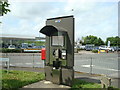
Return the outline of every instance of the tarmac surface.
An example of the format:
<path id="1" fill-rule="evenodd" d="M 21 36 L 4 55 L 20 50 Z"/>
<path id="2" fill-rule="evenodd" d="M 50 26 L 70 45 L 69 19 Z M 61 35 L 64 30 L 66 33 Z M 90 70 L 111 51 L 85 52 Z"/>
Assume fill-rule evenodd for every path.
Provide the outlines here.
<path id="1" fill-rule="evenodd" d="M 97 74 L 104 74 L 113 78 L 120 78 L 119 76 L 120 74 L 120 58 L 119 54 L 115 52 L 113 54 L 112 52 L 108 53 L 104 53 L 96 54 L 98 53 L 93 53 L 90 51 L 80 51 L 79 53 L 75 53 L 74 56 L 74 70 L 76 71 L 88 73 Z M 41 60 L 41 56 L 40 53 L 2 53 L 3 55 L 1 56 L 6 57 L 8 57 L 10 61 L 10 66 L 23 67 L 33 67 L 44 68 L 44 62 L 45 61 Z"/>
<path id="2" fill-rule="evenodd" d="M 101 82 L 100 83 L 101 75 L 97 74 L 92 74 L 80 72 L 75 71 L 75 78 L 82 80 L 84 80 L 88 82 L 91 82 L 100 84 Z M 43 80 L 44 81 L 40 81 L 29 85 L 22 87 L 25 88 L 64 88 L 66 90 L 65 88 L 71 88 L 69 86 L 61 85 L 54 84 L 51 82 Z M 26 71 L 39 72 L 43 72 L 44 74 L 44 68 L 25 68 L 21 67 L 23 68 L 19 67 L 10 67 L 10 70 L 19 70 Z M 118 78 L 117 80 L 113 79 L 112 80 L 112 86 L 119 87 L 120 88 L 118 81 L 117 82 Z"/>

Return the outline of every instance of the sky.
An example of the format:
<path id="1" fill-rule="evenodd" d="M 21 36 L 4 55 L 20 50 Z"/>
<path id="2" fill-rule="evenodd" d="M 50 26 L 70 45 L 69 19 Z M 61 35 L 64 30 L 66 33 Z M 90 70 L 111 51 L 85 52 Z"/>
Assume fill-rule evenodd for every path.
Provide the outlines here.
<path id="1" fill-rule="evenodd" d="M 81 40 L 82 36 L 84 37 L 88 35 L 93 35 L 101 38 L 105 41 L 107 37 L 118 36 L 118 1 L 116 0 L 88 0 L 48 0 L 8 0 L 10 4 L 9 10 L 10 9 L 12 11 L 2 17 L 0 17 L 1 20 L 2 18 L 2 32 L 0 32 L 0 34 L 6 35 L 21 36 L 28 36 L 30 37 L 45 36 L 39 33 L 39 32 L 41 28 L 45 26 L 45 23 L 46 19 L 51 18 L 63 16 L 74 15 L 75 21 L 75 39 L 76 41 L 79 37 Z"/>

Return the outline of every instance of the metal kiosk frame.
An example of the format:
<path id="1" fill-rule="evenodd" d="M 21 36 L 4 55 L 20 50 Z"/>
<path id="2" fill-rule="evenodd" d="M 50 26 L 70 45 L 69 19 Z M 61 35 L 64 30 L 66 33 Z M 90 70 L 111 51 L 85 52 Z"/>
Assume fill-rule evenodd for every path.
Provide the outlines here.
<path id="1" fill-rule="evenodd" d="M 45 69 L 45 75 L 46 80 L 52 81 L 54 83 L 59 84 L 63 84 L 71 86 L 74 76 L 74 68 L 73 70 L 74 62 L 74 17 L 72 16 L 63 16 L 65 17 L 60 17 L 47 19 L 46 24 L 40 31 L 40 33 L 42 33 L 46 35 L 46 52 Z"/>

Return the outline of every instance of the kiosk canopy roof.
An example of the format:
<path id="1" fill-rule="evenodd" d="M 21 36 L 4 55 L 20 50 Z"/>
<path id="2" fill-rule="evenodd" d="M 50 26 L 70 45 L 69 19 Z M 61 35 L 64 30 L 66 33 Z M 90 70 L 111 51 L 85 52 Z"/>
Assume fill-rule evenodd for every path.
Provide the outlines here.
<path id="1" fill-rule="evenodd" d="M 66 31 L 62 28 L 56 27 L 51 25 L 47 25 L 43 27 L 40 31 L 42 33 L 48 36 L 50 36 L 57 32 L 66 33 Z"/>

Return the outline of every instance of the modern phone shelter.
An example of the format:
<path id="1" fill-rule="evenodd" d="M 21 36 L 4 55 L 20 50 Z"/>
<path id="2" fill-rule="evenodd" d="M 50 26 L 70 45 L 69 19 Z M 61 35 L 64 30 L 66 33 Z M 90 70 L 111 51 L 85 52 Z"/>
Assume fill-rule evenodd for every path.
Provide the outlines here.
<path id="1" fill-rule="evenodd" d="M 72 85 L 72 81 L 74 77 L 74 68 L 73 70 L 74 62 L 74 17 L 72 16 L 63 16 L 65 17 L 60 17 L 47 19 L 46 24 L 40 31 L 40 33 L 42 33 L 46 35 L 46 51 L 45 68 L 45 74 L 46 80 L 52 81 L 54 83 L 59 84 L 63 84 L 71 86 Z"/>

